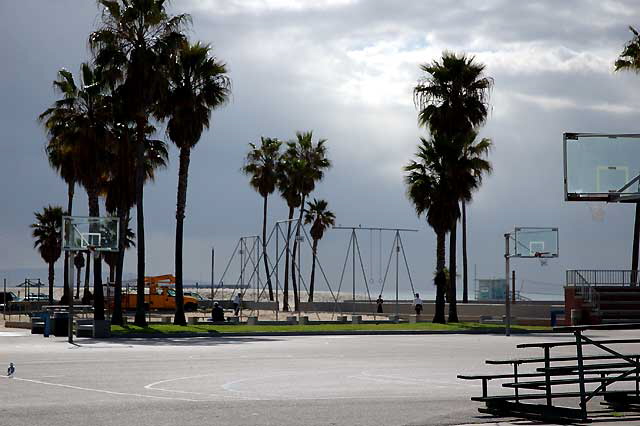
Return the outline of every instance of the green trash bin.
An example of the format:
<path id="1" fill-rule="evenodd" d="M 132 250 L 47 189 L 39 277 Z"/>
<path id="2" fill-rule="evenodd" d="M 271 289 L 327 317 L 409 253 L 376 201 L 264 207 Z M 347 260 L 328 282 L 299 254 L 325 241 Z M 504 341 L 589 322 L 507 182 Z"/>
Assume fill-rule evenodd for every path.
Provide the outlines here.
<path id="1" fill-rule="evenodd" d="M 53 335 L 59 337 L 68 337 L 68 326 L 69 316 L 68 312 L 54 312 L 52 320 L 52 327 Z"/>

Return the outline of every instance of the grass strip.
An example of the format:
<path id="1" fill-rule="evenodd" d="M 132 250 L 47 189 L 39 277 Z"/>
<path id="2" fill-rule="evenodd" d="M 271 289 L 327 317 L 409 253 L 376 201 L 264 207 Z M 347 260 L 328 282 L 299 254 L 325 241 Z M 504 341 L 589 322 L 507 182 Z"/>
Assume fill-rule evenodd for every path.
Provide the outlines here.
<path id="1" fill-rule="evenodd" d="M 494 324 L 463 323 L 440 324 L 428 323 L 407 323 L 393 324 L 389 323 L 371 324 L 336 324 L 282 325 L 209 325 L 205 324 L 181 326 L 170 324 L 153 324 L 146 327 L 141 327 L 133 325 L 118 326 L 114 325 L 111 329 L 112 333 L 120 335 L 133 334 L 161 334 L 184 333 L 202 333 L 217 332 L 223 334 L 276 332 L 290 332 L 294 333 L 309 332 L 364 331 L 456 331 L 470 331 L 474 330 L 481 331 L 499 330 L 504 328 Z M 548 331 L 551 327 L 537 326 L 522 326 L 514 325 L 511 330 L 518 331 Z"/>

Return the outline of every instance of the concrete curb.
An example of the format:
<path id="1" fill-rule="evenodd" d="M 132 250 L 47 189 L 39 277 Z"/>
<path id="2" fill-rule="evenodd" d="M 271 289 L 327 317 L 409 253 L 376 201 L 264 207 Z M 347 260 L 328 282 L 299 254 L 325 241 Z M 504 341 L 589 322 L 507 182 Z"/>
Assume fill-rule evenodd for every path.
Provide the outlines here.
<path id="1" fill-rule="evenodd" d="M 395 331 L 391 330 L 333 331 L 316 331 L 278 332 L 254 332 L 222 333 L 215 331 L 196 333 L 192 332 L 168 333 L 138 333 L 124 334 L 112 333 L 111 338 L 121 339 L 132 338 L 138 339 L 143 338 L 157 339 L 158 338 L 181 338 L 204 337 L 259 337 L 282 336 L 325 336 L 348 335 L 449 335 L 453 334 L 470 335 L 504 335 L 504 329 L 496 328 L 497 329 L 450 331 L 412 330 Z M 521 335 L 540 334 L 553 334 L 553 330 L 541 330 L 537 331 L 519 330 L 512 330 L 511 334 Z"/>

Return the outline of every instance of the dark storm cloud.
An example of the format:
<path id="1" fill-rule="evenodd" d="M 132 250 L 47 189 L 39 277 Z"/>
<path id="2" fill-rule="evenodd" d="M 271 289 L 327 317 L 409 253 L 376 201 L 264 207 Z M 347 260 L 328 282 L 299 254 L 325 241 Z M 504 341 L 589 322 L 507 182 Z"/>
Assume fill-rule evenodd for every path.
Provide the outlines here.
<path id="1" fill-rule="evenodd" d="M 263 135 L 292 139 L 296 130 L 313 129 L 317 137 L 327 138 L 334 166 L 313 196 L 327 198 L 342 224 L 418 227 L 422 232 L 407 237 L 406 244 L 419 286 L 428 289 L 435 256 L 434 234 L 415 215 L 406 198 L 400 170 L 414 152 L 419 134 L 410 90 L 419 76 L 418 64 L 431 61 L 445 49 L 468 52 L 487 65 L 487 73 L 495 78 L 491 114 L 482 133 L 496 142 L 491 158 L 495 169 L 470 206 L 470 254 L 480 276 L 502 275 L 502 234 L 515 225 L 560 225 L 562 257 L 544 270 L 518 261 L 521 276 L 561 284 L 564 268 L 628 267 L 632 210 L 626 206 L 610 206 L 605 223 L 594 226 L 587 206 L 566 204 L 562 198 L 561 134 L 565 131 L 636 131 L 637 92 L 640 82 L 636 75 L 614 74 L 612 64 L 630 34 L 626 26 L 638 23 L 638 12 L 633 1 L 514 2 L 510 1 L 398 1 L 186 0 L 173 2 L 172 9 L 193 14 L 192 38 L 212 43 L 216 55 L 227 63 L 233 83 L 232 102 L 213 114 L 212 127 L 195 149 L 191 165 L 185 234 L 185 274 L 196 281 L 209 279 L 209 246 L 216 245 L 221 265 L 239 236 L 259 233 L 261 202 L 239 172 L 247 144 Z M 0 178 L 3 182 L 0 233 L 0 270 L 41 265 L 27 232 L 33 211 L 48 203 L 65 204 L 65 188 L 48 166 L 43 155 L 44 135 L 34 118 L 55 99 L 50 84 L 60 66 L 76 71 L 81 61 L 89 59 L 86 40 L 99 12 L 92 1 L 0 2 L 0 54 L 4 60 L 0 63 L 0 125 L 4 132 L 0 146 Z M 172 272 L 175 193 L 177 174 L 174 150 L 171 164 L 146 191 L 149 273 Z M 322 260 L 330 277 L 338 275 L 348 235 L 333 231 L 321 245 Z M 271 200 L 271 222 L 286 215 L 284 203 L 276 195 Z M 86 198 L 81 193 L 76 202 L 78 215 L 86 213 Z M 134 270 L 134 258 L 129 256 L 126 269 Z M 369 250 L 369 235 L 363 234 L 363 245 Z"/>

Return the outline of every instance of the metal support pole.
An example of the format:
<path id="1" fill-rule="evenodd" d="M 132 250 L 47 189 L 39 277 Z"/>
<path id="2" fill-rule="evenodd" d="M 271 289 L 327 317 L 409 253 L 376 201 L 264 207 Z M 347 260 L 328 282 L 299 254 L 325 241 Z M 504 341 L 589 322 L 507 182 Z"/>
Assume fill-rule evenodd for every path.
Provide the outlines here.
<path id="1" fill-rule="evenodd" d="M 512 278 L 511 287 L 512 285 L 511 297 L 512 303 L 515 304 L 516 302 L 516 292 L 515 288 L 516 284 L 516 274 L 515 270 L 512 270 Z"/>
<path id="2" fill-rule="evenodd" d="M 213 321 L 213 284 L 214 276 L 213 274 L 215 266 L 216 249 L 213 247 L 211 247 L 211 321 Z"/>
<path id="3" fill-rule="evenodd" d="M 546 400 L 547 406 L 552 406 L 551 386 L 550 379 L 551 381 L 550 362 L 550 350 L 549 346 L 544 346 L 545 378 L 545 384 Z"/>
<path id="4" fill-rule="evenodd" d="M 396 247 L 396 266 L 395 289 L 395 294 L 396 298 L 395 303 L 396 311 L 395 314 L 397 319 L 399 315 L 399 254 L 400 250 L 399 241 L 399 233 L 397 230 L 395 239 Z"/>
<path id="5" fill-rule="evenodd" d="M 582 349 L 582 341 L 581 334 L 580 330 L 576 330 L 574 333 L 576 340 L 576 353 L 578 369 L 578 373 L 580 394 L 580 405 L 583 419 L 586 420 L 587 416 L 586 405 L 586 394 L 584 378 L 584 367 Z"/>
<path id="6" fill-rule="evenodd" d="M 3 280 L 4 301 L 3 299 L 3 320 L 7 319 L 6 318 L 6 313 L 7 297 L 7 293 L 6 288 L 7 282 L 5 277 Z"/>
<path id="7" fill-rule="evenodd" d="M 355 270 L 356 272 L 355 265 L 355 230 L 352 230 L 352 285 L 352 298 L 353 296 L 352 305 L 352 321 L 353 319 L 354 314 L 355 315 L 356 304 L 355 287 L 356 283 L 355 282 Z"/>
<path id="8" fill-rule="evenodd" d="M 275 287 L 275 294 L 276 302 L 275 313 L 276 321 L 278 321 L 279 309 L 279 298 L 278 294 L 279 282 L 279 259 L 280 255 L 279 250 L 279 241 L 280 225 L 278 222 L 276 225 L 277 229 L 276 230 L 276 266 L 275 264 L 276 269 L 275 274 L 276 278 Z"/>
<path id="9" fill-rule="evenodd" d="M 72 287 L 73 279 L 73 266 L 74 252 L 70 251 L 68 256 L 69 268 L 68 270 L 70 277 L 67 281 L 67 294 L 69 306 L 68 319 L 68 342 L 73 344 L 73 318 L 74 314 L 73 299 L 73 285 Z"/>
<path id="10" fill-rule="evenodd" d="M 506 315 L 505 324 L 505 335 L 510 337 L 511 317 L 511 309 L 509 293 L 509 274 L 510 270 L 509 259 L 509 244 L 510 234 L 506 233 L 508 234 L 504 234 L 505 240 L 505 281 L 505 311 Z"/>

